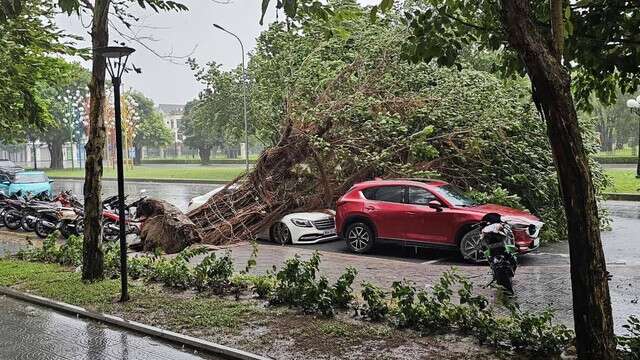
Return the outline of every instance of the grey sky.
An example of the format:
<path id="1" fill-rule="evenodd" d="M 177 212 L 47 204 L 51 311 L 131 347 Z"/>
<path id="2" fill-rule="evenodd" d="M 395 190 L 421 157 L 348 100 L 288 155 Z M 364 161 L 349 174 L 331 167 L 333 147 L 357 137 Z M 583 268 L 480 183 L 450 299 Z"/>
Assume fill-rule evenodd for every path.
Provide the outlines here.
<path id="1" fill-rule="evenodd" d="M 139 37 L 153 37 L 144 42 L 159 54 L 172 54 L 176 56 L 190 55 L 203 64 L 209 61 L 215 61 L 222 64 L 226 69 L 241 63 L 241 53 L 237 40 L 231 36 L 214 28 L 212 24 L 217 23 L 234 32 L 242 39 L 247 52 L 254 48 L 256 38 L 270 20 L 275 19 L 275 12 L 272 6 L 264 26 L 259 25 L 261 0 L 237 0 L 222 4 L 209 0 L 185 0 L 180 1 L 189 7 L 190 12 L 157 14 L 150 11 L 136 11 L 136 15 L 141 16 Z M 124 76 L 123 81 L 125 87 L 140 90 L 157 103 L 170 103 L 183 104 L 195 97 L 202 87 L 195 79 L 191 70 L 184 63 L 186 59 L 176 59 L 172 62 L 158 57 L 140 45 L 132 42 L 126 44 L 137 49 L 131 58 L 135 65 L 142 68 L 142 74 L 130 73 Z M 58 26 L 71 33 L 83 36 L 86 40 L 80 44 L 89 47 L 88 19 L 81 20 L 76 15 L 71 17 L 60 15 L 57 19 Z M 122 41 L 122 37 L 112 30 L 109 39 Z M 379 2 L 379 0 L 359 0 L 364 4 L 371 4 Z M 126 29 L 123 25 L 118 28 Z"/>

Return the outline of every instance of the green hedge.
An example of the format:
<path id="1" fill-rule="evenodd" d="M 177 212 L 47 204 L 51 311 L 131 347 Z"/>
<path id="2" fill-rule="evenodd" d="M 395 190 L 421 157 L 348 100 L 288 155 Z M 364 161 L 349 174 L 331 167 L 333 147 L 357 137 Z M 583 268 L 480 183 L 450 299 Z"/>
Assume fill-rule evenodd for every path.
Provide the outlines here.
<path id="1" fill-rule="evenodd" d="M 600 163 L 601 164 L 633 164 L 637 163 L 639 157 L 635 156 L 605 156 L 607 157 L 600 156 L 596 156 L 598 157 L 594 157 L 596 161 Z"/>
<path id="2" fill-rule="evenodd" d="M 176 159 L 155 159 L 153 160 L 143 160 L 142 162 L 143 166 L 145 164 L 201 164 L 201 161 L 198 159 L 190 159 L 186 160 Z M 208 164 L 245 164 L 245 159 L 211 159 Z M 256 163 L 256 160 L 249 160 L 249 163 L 254 164 Z"/>

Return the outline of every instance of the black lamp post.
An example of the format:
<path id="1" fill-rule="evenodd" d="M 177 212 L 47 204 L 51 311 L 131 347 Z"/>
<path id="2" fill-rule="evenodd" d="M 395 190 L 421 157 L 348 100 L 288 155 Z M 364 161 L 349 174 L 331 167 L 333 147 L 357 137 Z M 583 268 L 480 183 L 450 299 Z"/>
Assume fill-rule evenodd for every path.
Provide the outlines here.
<path id="1" fill-rule="evenodd" d="M 94 50 L 96 54 L 105 57 L 107 61 L 107 69 L 111 77 L 114 89 L 114 101 L 116 140 L 117 170 L 119 221 L 120 259 L 121 265 L 121 302 L 129 301 L 128 289 L 127 258 L 126 227 L 124 193 L 124 179 L 123 160 L 122 137 L 122 126 L 121 113 L 120 94 L 121 76 L 125 71 L 126 65 L 129 55 L 135 51 L 133 48 L 125 47 L 102 47 Z"/>

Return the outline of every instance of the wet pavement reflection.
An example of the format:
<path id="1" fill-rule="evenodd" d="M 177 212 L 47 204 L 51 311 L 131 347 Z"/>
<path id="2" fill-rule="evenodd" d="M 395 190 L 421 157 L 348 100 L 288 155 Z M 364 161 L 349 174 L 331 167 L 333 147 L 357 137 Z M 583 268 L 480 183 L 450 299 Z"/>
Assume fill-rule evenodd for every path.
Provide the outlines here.
<path id="1" fill-rule="evenodd" d="M 188 206 L 189 201 L 194 197 L 202 195 L 222 185 L 216 184 L 163 183 L 153 183 L 145 182 L 125 181 L 125 193 L 134 198 L 135 198 L 143 188 L 148 196 L 164 200 L 175 205 L 179 208 L 184 211 Z M 84 180 L 56 180 L 53 185 L 53 189 L 55 193 L 65 190 L 70 190 L 79 197 L 82 197 Z M 102 193 L 103 197 L 109 196 L 117 194 L 117 181 L 105 180 L 103 183 L 103 189 Z"/>
<path id="2" fill-rule="evenodd" d="M 219 358 L 187 351 L 142 335 L 130 332 L 118 330 L 97 322 L 69 316 L 7 297 L 0 296 L 0 359 L 49 360 L 56 359 L 117 360 L 142 360 L 146 359 L 163 360 L 187 360 L 204 359 L 215 360 Z"/>

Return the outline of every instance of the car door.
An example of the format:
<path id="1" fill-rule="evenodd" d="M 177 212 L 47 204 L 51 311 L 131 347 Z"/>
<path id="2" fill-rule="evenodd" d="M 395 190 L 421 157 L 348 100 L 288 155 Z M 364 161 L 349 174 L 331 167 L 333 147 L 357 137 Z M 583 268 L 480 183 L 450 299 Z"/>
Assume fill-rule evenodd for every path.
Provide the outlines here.
<path id="1" fill-rule="evenodd" d="M 407 240 L 434 243 L 448 243 L 449 228 L 452 226 L 451 221 L 451 214 L 445 206 L 439 210 L 429 207 L 429 202 L 438 199 L 433 193 L 426 189 L 415 186 L 409 186 L 407 189 L 407 200 L 406 209 L 407 219 L 405 227 Z"/>
<path id="2" fill-rule="evenodd" d="M 406 210 L 404 202 L 405 190 L 403 186 L 388 185 L 367 189 L 362 193 L 365 196 L 364 211 L 375 224 L 378 238 L 393 239 L 405 239 L 404 227 L 406 222 Z"/>

